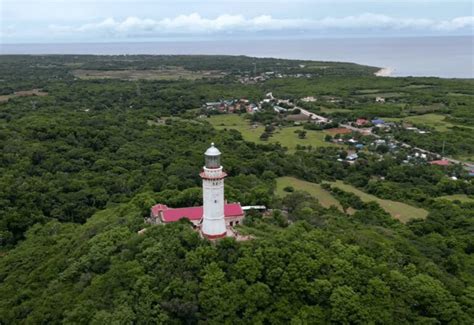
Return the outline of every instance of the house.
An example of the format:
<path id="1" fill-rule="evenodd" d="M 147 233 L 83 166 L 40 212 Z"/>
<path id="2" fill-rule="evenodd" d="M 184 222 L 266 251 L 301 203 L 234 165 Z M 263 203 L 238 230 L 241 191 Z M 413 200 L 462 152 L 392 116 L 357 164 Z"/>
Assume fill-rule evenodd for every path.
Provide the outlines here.
<path id="1" fill-rule="evenodd" d="M 349 155 L 346 158 L 346 160 L 351 161 L 356 161 L 354 160 L 358 159 L 358 155 L 357 153 L 353 153 Z"/>
<path id="2" fill-rule="evenodd" d="M 280 106 L 274 106 L 273 108 L 275 112 L 279 113 L 283 113 L 287 111 L 287 109 Z"/>
<path id="3" fill-rule="evenodd" d="M 358 126 L 363 126 L 369 123 L 370 122 L 366 119 L 362 118 L 358 118 L 355 123 Z"/>
<path id="4" fill-rule="evenodd" d="M 206 109 L 211 110 L 215 110 L 219 108 L 221 104 L 221 102 L 206 102 L 205 105 Z"/>
<path id="5" fill-rule="evenodd" d="M 251 114 L 259 111 L 259 109 L 257 105 L 252 103 L 252 104 L 247 105 L 246 108 L 247 113 L 250 113 Z"/>
<path id="6" fill-rule="evenodd" d="M 309 96 L 307 97 L 301 98 L 301 101 L 306 102 L 315 102 L 318 100 L 313 96 Z"/>
<path id="7" fill-rule="evenodd" d="M 385 124 L 385 121 L 381 119 L 374 119 L 370 122 L 372 122 L 372 124 L 376 125 L 376 126 Z"/>
<path id="8" fill-rule="evenodd" d="M 440 160 L 435 160 L 430 162 L 431 165 L 444 166 L 449 166 L 451 164 L 448 160 L 442 159 Z"/>
<path id="9" fill-rule="evenodd" d="M 284 104 L 289 106 L 293 106 L 293 105 L 289 99 L 280 99 L 279 101 L 278 99 L 278 104 Z"/>

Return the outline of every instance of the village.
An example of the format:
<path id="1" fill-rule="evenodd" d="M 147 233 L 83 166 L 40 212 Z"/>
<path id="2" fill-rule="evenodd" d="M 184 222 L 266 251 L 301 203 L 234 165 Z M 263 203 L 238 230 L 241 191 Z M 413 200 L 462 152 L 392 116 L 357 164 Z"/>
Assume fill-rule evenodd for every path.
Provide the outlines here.
<path id="1" fill-rule="evenodd" d="M 245 98 L 235 99 L 225 99 L 218 101 L 205 103 L 201 109 L 203 114 L 209 115 L 220 114 L 248 114 L 253 115 L 259 113 L 270 112 L 281 119 L 265 125 L 265 132 L 260 136 L 260 140 L 267 140 L 271 135 L 271 130 L 276 127 L 295 126 L 302 126 L 308 130 L 324 130 L 329 133 L 323 140 L 338 145 L 346 149 L 337 160 L 352 164 L 356 162 L 361 155 L 376 154 L 382 157 L 387 153 L 398 154 L 402 149 L 406 156 L 402 163 L 407 164 L 428 164 L 442 166 L 448 166 L 460 163 L 470 176 L 474 178 L 474 165 L 433 152 L 396 140 L 393 134 L 394 131 L 402 130 L 415 133 L 422 136 L 431 132 L 407 122 L 392 121 L 381 118 L 369 118 L 361 116 L 351 120 L 337 120 L 310 111 L 302 107 L 305 103 L 315 103 L 319 100 L 314 96 L 307 96 L 298 100 L 282 99 L 274 97 L 272 92 L 268 92 L 263 100 L 256 102 L 252 102 Z M 385 97 L 375 97 L 374 102 L 381 104 L 385 103 Z M 332 103 L 338 102 L 338 98 L 326 96 L 325 100 Z M 307 131 L 297 131 L 299 138 L 305 138 Z M 259 122 L 253 122 L 252 127 L 256 128 Z"/>

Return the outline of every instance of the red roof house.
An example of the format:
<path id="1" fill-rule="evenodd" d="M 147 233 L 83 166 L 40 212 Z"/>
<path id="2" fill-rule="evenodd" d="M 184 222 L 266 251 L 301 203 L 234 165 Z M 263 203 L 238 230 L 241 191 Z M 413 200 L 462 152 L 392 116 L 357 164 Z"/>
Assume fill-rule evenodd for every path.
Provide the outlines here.
<path id="1" fill-rule="evenodd" d="M 356 125 L 361 126 L 368 124 L 370 122 L 367 120 L 362 118 L 358 118 L 355 123 Z"/>
<path id="2" fill-rule="evenodd" d="M 441 159 L 443 160 L 435 160 L 430 162 L 430 164 L 434 165 L 443 166 L 449 166 L 451 163 L 447 160 Z"/>

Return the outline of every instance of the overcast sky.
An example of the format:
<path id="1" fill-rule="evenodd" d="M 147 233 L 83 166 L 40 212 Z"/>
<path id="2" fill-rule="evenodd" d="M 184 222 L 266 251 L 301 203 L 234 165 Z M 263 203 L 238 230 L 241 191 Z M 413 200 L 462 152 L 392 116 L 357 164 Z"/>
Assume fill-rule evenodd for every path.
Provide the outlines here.
<path id="1" fill-rule="evenodd" d="M 471 0 L 401 0 L 397 1 L 385 0 L 362 1 L 358 0 L 290 0 L 286 1 L 274 0 L 175 0 L 171 1 L 163 0 L 0 0 L 1 24 L 0 36 L 3 43 L 97 42 L 175 40 L 229 39 L 349 37 L 368 37 L 435 35 L 472 35 L 474 27 L 473 5 Z"/>

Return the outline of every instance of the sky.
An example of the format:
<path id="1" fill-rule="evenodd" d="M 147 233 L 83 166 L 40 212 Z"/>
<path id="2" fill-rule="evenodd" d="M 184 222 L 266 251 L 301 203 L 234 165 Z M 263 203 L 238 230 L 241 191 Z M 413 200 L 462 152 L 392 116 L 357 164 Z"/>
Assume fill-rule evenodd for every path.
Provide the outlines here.
<path id="1" fill-rule="evenodd" d="M 275 0 L 86 0 L 0 0 L 0 43 L 46 43 L 148 41 L 260 39 L 288 39 L 358 37 L 429 36 L 460 35 L 473 35 L 474 25 L 473 1 L 469 0 L 292 0 L 285 1 Z"/>

